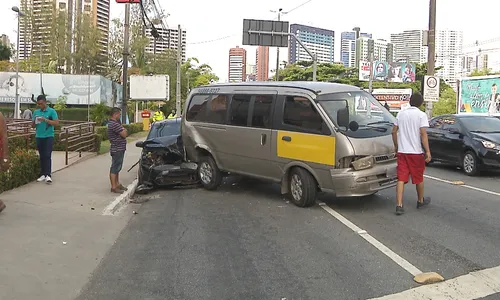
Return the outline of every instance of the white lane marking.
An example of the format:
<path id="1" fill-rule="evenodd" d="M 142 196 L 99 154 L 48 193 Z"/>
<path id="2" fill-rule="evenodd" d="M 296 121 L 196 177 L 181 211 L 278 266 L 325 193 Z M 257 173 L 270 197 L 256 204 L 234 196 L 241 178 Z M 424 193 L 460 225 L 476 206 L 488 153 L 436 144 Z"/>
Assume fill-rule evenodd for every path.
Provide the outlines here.
<path id="1" fill-rule="evenodd" d="M 500 196 L 500 193 L 484 189 L 472 186 L 466 185 L 454 185 L 456 186 L 470 189 L 485 193 L 497 196 Z M 451 181 L 435 177 L 427 175 L 424 175 L 424 177 L 429 179 L 445 183 L 449 184 L 453 184 L 453 181 Z"/>
<path id="2" fill-rule="evenodd" d="M 371 299 L 369 300 L 420 300 L 424 299 L 441 300 L 471 300 L 486 297 L 500 292 L 500 266 L 487 269 L 471 273 L 459 277 L 435 284 L 423 286 L 408 290 L 399 293 Z"/>
<path id="3" fill-rule="evenodd" d="M 360 228 L 336 211 L 324 203 L 319 203 L 320 206 L 327 212 L 343 224 L 355 232 L 372 245 L 412 275 L 415 276 L 422 273 L 419 269 L 397 254 L 384 245 L 369 234 L 364 230 Z"/>

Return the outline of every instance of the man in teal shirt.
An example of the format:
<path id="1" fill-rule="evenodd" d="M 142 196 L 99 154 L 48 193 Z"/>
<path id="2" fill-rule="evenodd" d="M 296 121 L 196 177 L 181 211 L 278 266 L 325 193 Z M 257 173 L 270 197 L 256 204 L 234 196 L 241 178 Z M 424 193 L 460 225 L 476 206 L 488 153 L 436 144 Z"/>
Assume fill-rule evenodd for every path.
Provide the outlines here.
<path id="1" fill-rule="evenodd" d="M 57 113 L 53 108 L 48 107 L 45 95 L 39 95 L 37 98 L 37 104 L 39 107 L 33 114 L 33 125 L 36 129 L 36 143 L 40 158 L 41 171 L 40 178 L 36 181 L 41 182 L 52 183 L 51 172 L 51 167 L 52 163 L 51 158 L 54 139 L 54 126 L 58 126 L 59 122 Z"/>

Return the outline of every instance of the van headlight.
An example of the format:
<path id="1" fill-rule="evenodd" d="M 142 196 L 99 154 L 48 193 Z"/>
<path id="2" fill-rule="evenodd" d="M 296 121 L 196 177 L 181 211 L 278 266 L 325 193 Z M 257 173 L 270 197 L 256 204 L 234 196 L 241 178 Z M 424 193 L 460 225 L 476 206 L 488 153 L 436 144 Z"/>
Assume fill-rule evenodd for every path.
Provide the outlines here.
<path id="1" fill-rule="evenodd" d="M 368 156 L 356 160 L 352 162 L 352 165 L 354 169 L 356 171 L 368 169 L 373 167 L 375 163 L 375 160 L 373 156 Z"/>

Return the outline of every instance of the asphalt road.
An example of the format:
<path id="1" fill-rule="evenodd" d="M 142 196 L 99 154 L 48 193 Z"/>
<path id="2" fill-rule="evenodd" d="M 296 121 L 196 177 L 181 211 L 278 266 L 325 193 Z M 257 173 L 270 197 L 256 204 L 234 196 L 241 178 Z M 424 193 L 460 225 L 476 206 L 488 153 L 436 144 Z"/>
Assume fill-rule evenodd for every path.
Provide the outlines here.
<path id="1" fill-rule="evenodd" d="M 182 189 L 160 192 L 150 195 L 152 199 L 141 206 L 84 289 L 79 299 L 260 299 L 368 299 L 401 292 L 418 286 L 410 273 L 318 205 L 307 209 L 298 208 L 279 195 L 278 186 L 231 177 L 219 191 L 207 192 L 201 189 Z M 416 210 L 416 196 L 413 186 L 408 186 L 405 196 L 406 215 L 395 216 L 394 190 L 390 189 L 367 198 L 337 199 L 327 194 L 320 195 L 319 202 L 323 202 L 420 270 L 438 272 L 447 280 L 475 271 L 500 265 L 500 196 L 431 179 L 426 179 L 426 194 L 432 197 L 432 205 L 421 210 Z M 431 177 L 451 181 L 462 180 L 466 185 L 499 192 L 500 175 L 492 174 L 477 178 L 464 177 L 459 170 L 440 166 L 429 167 L 426 174 Z M 500 299 L 499 293 L 483 299 Z"/>

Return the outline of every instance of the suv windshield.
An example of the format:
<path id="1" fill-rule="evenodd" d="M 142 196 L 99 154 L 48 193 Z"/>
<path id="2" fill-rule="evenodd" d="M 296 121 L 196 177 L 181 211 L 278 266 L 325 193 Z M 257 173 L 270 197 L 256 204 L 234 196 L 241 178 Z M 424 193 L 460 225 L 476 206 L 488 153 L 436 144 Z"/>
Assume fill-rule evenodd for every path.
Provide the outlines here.
<path id="1" fill-rule="evenodd" d="M 323 108 L 333 122 L 343 134 L 350 137 L 361 138 L 366 138 L 389 135 L 391 134 L 393 125 L 395 121 L 395 117 L 382 106 L 373 96 L 366 92 L 361 91 L 346 92 L 320 95 L 318 98 L 319 105 Z M 337 112 L 347 107 L 349 114 L 349 126 L 345 127 L 341 127 L 337 121 Z"/>
<path id="2" fill-rule="evenodd" d="M 500 132 L 500 119 L 493 117 L 489 117 L 476 116 L 472 117 L 464 117 L 460 118 L 463 124 L 467 130 L 471 132 L 484 133 L 489 133 Z"/>
<path id="3" fill-rule="evenodd" d="M 167 121 L 156 123 L 154 123 L 148 135 L 147 140 L 153 139 L 161 137 L 180 135 L 180 128 L 181 124 L 180 119 L 177 121 Z"/>

